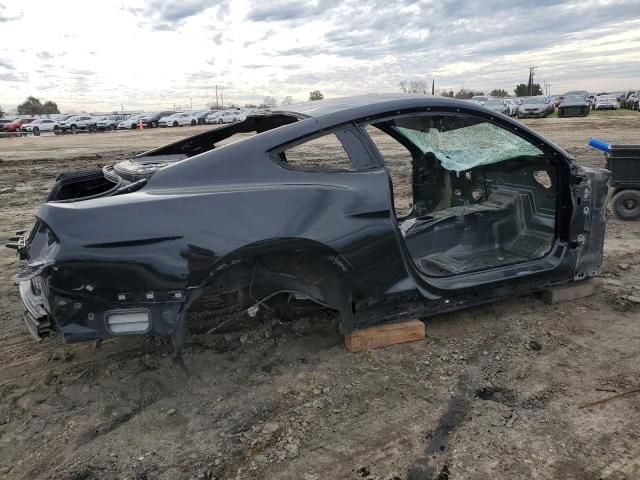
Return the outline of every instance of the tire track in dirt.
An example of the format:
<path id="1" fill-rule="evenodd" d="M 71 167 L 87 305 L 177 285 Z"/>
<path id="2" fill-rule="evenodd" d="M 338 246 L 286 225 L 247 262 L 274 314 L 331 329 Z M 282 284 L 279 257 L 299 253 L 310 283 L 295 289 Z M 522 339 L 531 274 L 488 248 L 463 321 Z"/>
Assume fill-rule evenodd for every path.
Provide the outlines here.
<path id="1" fill-rule="evenodd" d="M 480 389 L 482 382 L 482 370 L 486 356 L 482 355 L 482 351 L 487 351 L 497 340 L 491 336 L 481 342 L 469 357 L 468 367 L 458 378 L 454 394 L 448 403 L 446 409 L 440 418 L 437 427 L 427 435 L 428 440 L 425 450 L 425 457 L 418 459 L 409 470 L 406 480 L 447 480 L 449 473 L 449 445 L 450 439 L 469 416 L 471 404 Z"/>

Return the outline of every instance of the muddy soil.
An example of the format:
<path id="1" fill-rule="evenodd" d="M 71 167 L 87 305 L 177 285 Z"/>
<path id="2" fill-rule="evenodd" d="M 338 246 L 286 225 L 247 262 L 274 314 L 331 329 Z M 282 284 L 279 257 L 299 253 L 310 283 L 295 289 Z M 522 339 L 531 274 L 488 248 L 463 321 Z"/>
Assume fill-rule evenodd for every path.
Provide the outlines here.
<path id="1" fill-rule="evenodd" d="M 10 276 L 21 266 L 9 249 L 0 254 L 0 479 L 287 479 L 296 480 L 355 479 L 629 479 L 640 479 L 640 394 L 631 394 L 595 406 L 579 408 L 588 403 L 640 388 L 640 314 L 633 300 L 640 295 L 640 222 L 622 222 L 611 216 L 607 232 L 602 291 L 594 296 L 564 304 L 547 306 L 534 295 L 427 319 L 427 340 L 358 354 L 345 352 L 331 311 L 310 312 L 292 321 L 271 315 L 250 321 L 228 299 L 216 298 L 198 307 L 184 357 L 186 371 L 172 364 L 166 341 L 152 338 L 120 338 L 104 342 L 99 349 L 92 344 L 65 345 L 56 337 L 35 344 L 22 323 L 20 303 Z M 0 239 L 8 239 L 12 231 L 28 224 L 60 170 L 104 164 L 202 130 L 192 128 L 0 140 Z M 602 155 L 585 146 L 590 136 L 600 137 L 615 143 L 639 142 L 640 115 L 615 112 L 581 119 L 540 119 L 525 122 L 573 154 L 585 166 L 603 165 Z M 211 334 L 205 332 L 231 318 L 235 318 Z"/>

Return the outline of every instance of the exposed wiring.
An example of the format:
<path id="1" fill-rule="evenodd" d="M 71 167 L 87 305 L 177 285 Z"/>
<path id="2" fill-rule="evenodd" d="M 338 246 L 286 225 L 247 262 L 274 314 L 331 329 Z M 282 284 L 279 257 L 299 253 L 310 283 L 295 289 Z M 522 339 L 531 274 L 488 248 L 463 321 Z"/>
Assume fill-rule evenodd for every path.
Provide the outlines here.
<path id="1" fill-rule="evenodd" d="M 254 302 L 252 305 L 238 314 L 224 321 L 207 331 L 207 334 L 211 334 L 231 321 L 241 317 L 247 311 L 254 307 L 259 307 L 264 306 L 270 310 L 273 311 L 265 302 L 278 295 L 287 293 L 294 296 L 296 294 L 301 295 L 307 299 L 324 307 L 331 309 L 332 307 L 323 302 L 313 298 L 307 294 L 299 291 L 286 289 L 278 290 L 266 296 L 259 300 L 254 298 L 252 290 L 255 274 L 256 262 L 253 267 L 249 287 L 249 296 Z M 289 297 L 288 302 L 291 301 Z"/>

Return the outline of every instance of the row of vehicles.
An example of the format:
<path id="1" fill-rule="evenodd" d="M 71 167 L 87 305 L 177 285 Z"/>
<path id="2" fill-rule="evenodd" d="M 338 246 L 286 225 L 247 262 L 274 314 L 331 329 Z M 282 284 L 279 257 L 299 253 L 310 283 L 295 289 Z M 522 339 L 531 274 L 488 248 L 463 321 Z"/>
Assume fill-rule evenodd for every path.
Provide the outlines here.
<path id="1" fill-rule="evenodd" d="M 616 93 L 604 92 L 592 94 L 584 90 L 578 90 L 569 92 L 556 98 L 557 103 L 572 104 L 569 106 L 576 106 L 575 104 L 579 103 L 582 108 L 582 104 L 577 97 L 582 97 L 587 108 L 593 110 L 618 109 L 620 105 L 619 105 Z M 588 110 L 585 114 L 588 114 Z"/>
<path id="2" fill-rule="evenodd" d="M 184 112 L 164 111 L 135 114 L 115 114 L 98 116 L 86 114 L 76 115 L 60 115 L 54 118 L 44 118 L 22 117 L 0 119 L 0 131 L 37 133 L 42 132 L 65 132 L 118 130 L 142 128 L 175 127 L 215 124 L 234 123 L 246 119 L 246 112 L 239 110 L 223 110 L 219 111 L 203 110 L 194 112 Z"/>
<path id="3" fill-rule="evenodd" d="M 619 102 L 620 108 L 623 108 L 633 110 L 640 111 L 640 90 L 629 90 L 619 95 L 617 99 Z"/>
<path id="4" fill-rule="evenodd" d="M 532 117 L 545 117 L 556 110 L 552 97 L 548 96 L 519 97 L 515 98 L 496 98 L 480 96 L 474 96 L 469 100 L 493 111 L 513 117 L 523 118 Z"/>
<path id="5" fill-rule="evenodd" d="M 604 92 L 592 95 L 583 90 L 576 90 L 557 96 L 540 96 L 509 98 L 494 98 L 483 96 L 474 96 L 470 100 L 494 111 L 510 116 L 516 116 L 520 118 L 543 118 L 557 110 L 557 117 L 576 116 L 587 116 L 591 110 L 599 110 L 625 108 L 639 110 L 640 90 L 614 93 Z"/>

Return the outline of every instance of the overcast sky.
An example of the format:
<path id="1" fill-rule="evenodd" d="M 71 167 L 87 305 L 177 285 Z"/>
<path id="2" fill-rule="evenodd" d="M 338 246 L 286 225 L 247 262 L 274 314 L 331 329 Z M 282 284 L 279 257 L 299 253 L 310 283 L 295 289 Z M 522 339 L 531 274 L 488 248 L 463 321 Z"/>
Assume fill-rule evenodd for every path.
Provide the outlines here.
<path id="1" fill-rule="evenodd" d="M 551 83 L 552 94 L 570 89 L 615 90 L 640 87 L 640 0 L 601 1 L 587 0 L 413 0 L 158 0 L 134 1 L 0 0 L 0 104 L 5 110 L 14 108 L 28 95 L 56 101 L 62 110 L 81 110 L 148 109 L 193 105 L 195 109 L 215 102 L 215 84 L 222 88 L 225 102 L 259 103 L 265 95 L 306 100 L 310 90 L 320 89 L 327 97 L 361 93 L 397 91 L 400 80 L 436 80 L 436 88 L 507 89 L 510 93 L 516 83 L 527 82 L 528 66 L 537 66 L 537 81 Z"/>

